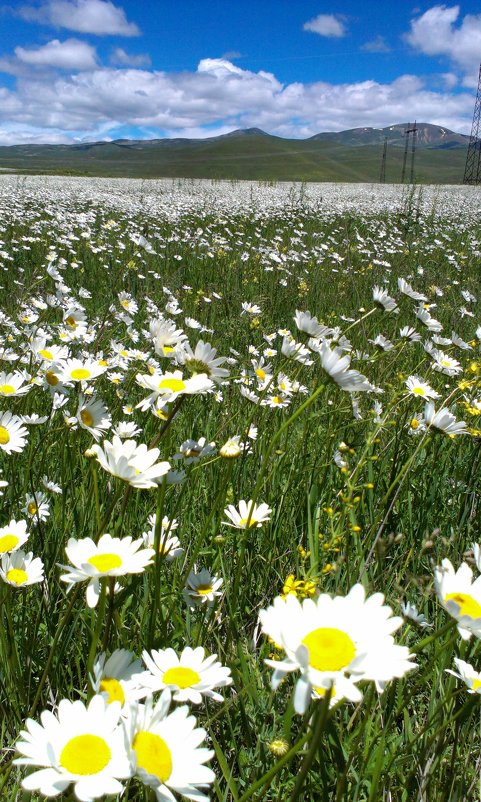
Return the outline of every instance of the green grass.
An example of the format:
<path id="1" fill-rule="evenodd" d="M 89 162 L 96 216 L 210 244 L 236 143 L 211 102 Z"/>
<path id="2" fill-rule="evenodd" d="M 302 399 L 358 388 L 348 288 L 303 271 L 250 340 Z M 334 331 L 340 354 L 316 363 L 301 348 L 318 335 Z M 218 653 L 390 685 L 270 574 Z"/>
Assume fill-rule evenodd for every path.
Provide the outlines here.
<path id="1" fill-rule="evenodd" d="M 157 356 L 143 332 L 155 313 L 164 311 L 167 287 L 184 311 L 174 320 L 180 329 L 191 316 L 214 333 L 185 329 L 193 346 L 202 337 L 226 357 L 238 353 L 220 397 L 193 396 L 170 408 L 169 425 L 137 409 L 132 417 L 142 429 L 139 443 L 158 441 L 162 459 L 170 460 L 185 439 L 203 436 L 221 446 L 231 435 L 245 436 L 252 422 L 259 430 L 251 452 L 231 461 L 217 455 L 188 467 L 184 483 L 152 490 L 131 490 L 84 454 L 93 441 L 88 431 L 68 425 L 63 415 L 76 416 L 78 388 L 70 387 L 68 405 L 42 426 L 29 425 L 29 440 L 22 454 L 0 454 L 5 486 L 0 524 L 24 517 L 25 494 L 40 490 L 44 474 L 61 485 L 62 495 L 50 496 L 50 517 L 30 520 L 28 548 L 44 561 L 46 584 L 20 589 L 2 583 L 0 704 L 4 751 L 0 778 L 1 798 L 8 802 L 30 798 L 19 789 L 25 770 L 11 767 L 14 745 L 24 721 L 64 699 L 89 699 L 88 654 L 121 647 L 133 650 L 201 645 L 231 669 L 233 682 L 221 704 L 208 700 L 191 710 L 207 733 L 216 779 L 209 798 L 221 801 L 303 802 L 460 801 L 478 799 L 479 700 L 449 673 L 456 655 L 481 669 L 479 640 L 462 641 L 433 593 L 433 568 L 448 556 L 456 568 L 479 535 L 480 418 L 468 416 L 464 399 L 479 397 L 479 342 L 476 318 L 459 315 L 459 307 L 478 308 L 462 299 L 461 289 L 479 294 L 479 224 L 474 216 L 460 220 L 421 211 L 417 194 L 409 195 L 401 212 L 322 214 L 302 202 L 279 213 L 188 211 L 174 219 L 154 213 L 121 213 L 112 208 L 62 199 L 34 204 L 20 194 L 5 206 L 1 248 L 12 257 L 2 277 L 4 344 L 27 357 L 21 366 L 33 377 L 43 375 L 26 342 L 41 327 L 50 342 L 61 343 L 62 308 L 40 309 L 34 324 L 22 321 L 24 310 L 55 291 L 54 281 L 46 272 L 49 245 L 69 262 L 61 273 L 70 298 L 82 303 L 95 336 L 90 344 L 68 344 L 73 355 L 87 351 L 113 362 L 112 341 L 143 350 L 167 372 L 172 364 Z M 305 716 L 293 714 L 293 678 L 287 678 L 275 693 L 270 688 L 271 670 L 263 662 L 276 650 L 258 630 L 258 612 L 271 604 L 289 575 L 312 581 L 321 592 L 343 595 L 359 580 L 369 593 L 382 592 L 397 616 L 402 601 L 411 600 L 434 627 L 423 631 L 410 621 L 394 637 L 416 653 L 417 670 L 389 684 L 382 695 L 366 682 L 361 704 L 344 702 L 328 711 L 314 700 Z M 309 367 L 280 354 L 281 336 L 273 340 L 272 388 L 281 373 L 304 386 L 307 394 L 293 394 L 286 410 L 254 404 L 240 394 L 242 376 L 256 389 L 249 345 L 262 352 L 268 344 L 264 337 L 287 327 L 301 341 L 292 319 L 296 309 L 308 310 L 327 326 L 339 326 L 352 343 L 353 365 L 385 392 L 359 396 L 360 418 L 353 416 L 350 395 L 328 381 L 315 354 Z M 151 512 L 177 519 L 184 555 L 137 576 L 126 577 L 102 616 L 86 607 L 83 584 L 66 595 L 60 576 L 68 538 L 141 536 Z M 408 344 L 399 337 L 399 328 L 411 324 L 427 339 L 428 332 L 414 316 L 415 303 L 397 291 L 398 275 L 428 296 L 448 338 L 453 328 L 465 341 L 476 341 L 473 351 L 441 346 L 464 366 L 461 377 L 436 373 L 422 343 Z M 424 409 L 423 401 L 406 395 L 405 378 L 416 373 L 430 383 L 457 416 L 473 428 L 474 436 L 449 437 L 433 430 L 414 436 L 409 421 Z M 100 376 L 94 387 L 116 423 L 126 417 L 121 408 L 148 395 L 134 380 L 147 364 L 134 358 L 122 368 L 120 385 Z M 183 596 L 184 582 L 194 562 L 224 579 L 216 606 L 189 610 Z M 273 516 L 264 526 L 243 531 L 226 526 L 225 507 L 244 498 L 269 503 Z M 40 384 L 23 397 L 2 399 L 1 408 L 19 414 L 50 414 L 52 397 Z M 373 310 L 372 286 L 385 283 L 400 305 L 399 315 Z M 132 343 L 116 293 L 123 290 L 139 302 L 132 327 L 140 342 Z M 133 802 L 151 799 L 139 780 L 131 780 L 123 798 Z M 143 231 L 158 253 L 150 254 L 133 244 L 128 235 Z M 381 332 L 395 347 L 384 353 L 368 342 Z M 268 747 L 276 739 L 288 742 L 287 756 L 275 756 Z M 243 300 L 261 306 L 259 315 L 240 314 Z M 342 442 L 343 468 L 332 460 Z M 469 389 L 459 389 L 459 379 L 471 382 Z M 383 406 L 376 417 L 374 400 Z M 5 372 L 19 365 L 4 363 Z M 270 391 L 256 388 L 263 399 Z"/>
<path id="2" fill-rule="evenodd" d="M 333 140 L 287 140 L 266 135 L 252 136 L 219 138 L 214 140 L 189 140 L 157 141 L 124 145 L 105 143 L 76 146 L 56 146 L 40 145 L 0 147 L 0 167 L 31 173 L 41 172 L 72 175 L 158 178 L 156 177 L 266 180 L 275 181 L 318 181 L 379 182 L 383 145 L 350 146 Z M 466 157 L 466 148 L 446 149 L 417 148 L 415 166 L 415 181 L 421 184 L 445 184 L 462 182 Z M 390 146 L 388 150 L 386 168 L 386 182 L 400 182 L 404 152 L 402 147 Z M 407 172 L 409 177 L 411 156 L 409 152 Z"/>

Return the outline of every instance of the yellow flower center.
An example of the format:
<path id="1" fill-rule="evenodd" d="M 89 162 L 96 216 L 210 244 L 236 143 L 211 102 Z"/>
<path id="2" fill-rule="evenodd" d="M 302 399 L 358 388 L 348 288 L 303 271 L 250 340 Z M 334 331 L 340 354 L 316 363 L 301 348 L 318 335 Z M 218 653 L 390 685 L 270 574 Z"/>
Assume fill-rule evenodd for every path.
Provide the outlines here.
<path id="1" fill-rule="evenodd" d="M 211 584 L 201 584 L 197 586 L 196 591 L 199 595 L 207 595 L 211 593 L 213 589 Z"/>
<path id="2" fill-rule="evenodd" d="M 27 510 L 30 515 L 35 515 L 37 512 L 38 508 L 35 502 L 31 501 L 27 506 Z"/>
<path id="3" fill-rule="evenodd" d="M 122 306 L 127 309 L 129 308 L 130 303 L 128 299 L 123 299 L 121 302 Z"/>
<path id="4" fill-rule="evenodd" d="M 140 731 L 135 737 L 132 745 L 136 755 L 137 767 L 141 768 L 149 774 L 158 778 L 161 783 L 165 783 L 170 777 L 172 772 L 173 764 L 171 752 L 165 741 L 159 735 L 146 731 Z"/>
<path id="5" fill-rule="evenodd" d="M 83 734 L 71 738 L 65 745 L 60 754 L 59 763 L 66 771 L 75 775 L 85 776 L 99 773 L 106 767 L 111 758 L 111 751 L 108 745 L 104 739 L 96 735 L 88 734 Z"/>
<path id="6" fill-rule="evenodd" d="M 445 603 L 452 600 L 459 608 L 458 616 L 467 616 L 473 619 L 477 619 L 481 618 L 481 606 L 471 595 L 459 592 L 457 593 L 451 593 L 446 595 L 444 599 Z"/>
<path id="7" fill-rule="evenodd" d="M 246 517 L 239 520 L 239 522 L 238 526 L 244 528 L 250 528 L 254 526 L 258 523 L 253 516 L 250 519 Z"/>
<path id="8" fill-rule="evenodd" d="M 98 362 L 99 366 L 106 367 L 108 364 L 106 360 L 104 359 L 99 359 Z"/>
<path id="9" fill-rule="evenodd" d="M 94 422 L 94 419 L 91 413 L 86 409 L 82 409 L 80 412 L 80 417 L 84 425 L 88 427 L 92 427 Z"/>
<path id="10" fill-rule="evenodd" d="M 180 667 L 171 668 L 166 671 L 163 676 L 163 681 L 165 685 L 174 685 L 182 689 L 188 688 L 199 683 L 200 681 L 200 675 L 195 671 L 187 667 L 178 666 Z"/>
<path id="11" fill-rule="evenodd" d="M 166 379 L 162 379 L 157 388 L 170 391 L 174 393 L 176 392 L 180 392 L 185 389 L 186 385 L 184 381 L 180 379 L 174 378 L 170 378 Z"/>
<path id="12" fill-rule="evenodd" d="M 166 345 L 162 346 L 162 351 L 163 349 L 164 354 L 173 353 L 175 349 L 171 346 Z"/>
<path id="13" fill-rule="evenodd" d="M 415 418 L 414 417 L 411 421 L 410 425 L 412 429 L 416 430 L 419 426 L 419 420 Z"/>
<path id="14" fill-rule="evenodd" d="M 283 402 L 283 401 L 282 397 L 278 396 L 274 396 L 271 401 L 275 404 L 282 404 Z"/>
<path id="15" fill-rule="evenodd" d="M 0 553 L 5 553 L 10 551 L 15 548 L 19 541 L 18 537 L 12 534 L 8 534 L 0 537 Z"/>
<path id="16" fill-rule="evenodd" d="M 474 678 L 473 677 L 472 684 L 472 688 L 473 690 L 477 690 L 481 688 L 481 680 Z"/>
<path id="17" fill-rule="evenodd" d="M 452 364 L 451 360 L 447 359 L 442 359 L 444 360 L 441 360 L 440 364 L 447 367 L 450 367 Z"/>
<path id="18" fill-rule="evenodd" d="M 9 395 L 15 393 L 15 387 L 11 385 L 7 384 L 5 384 L 0 386 L 0 393 L 3 395 Z"/>
<path id="19" fill-rule="evenodd" d="M 28 579 L 28 574 L 24 570 L 16 568 L 12 568 L 6 573 L 6 577 L 8 581 L 18 586 L 26 583 Z"/>
<path id="20" fill-rule="evenodd" d="M 414 395 L 425 396 L 425 392 L 424 388 L 417 386 L 419 387 L 414 387 L 412 391 Z"/>
<path id="21" fill-rule="evenodd" d="M 8 431 L 5 427 L 1 426 L 0 427 L 0 445 L 4 445 L 8 444 L 10 440 L 10 436 Z"/>
<path id="22" fill-rule="evenodd" d="M 72 316 L 68 316 L 65 321 L 66 324 L 70 327 L 74 329 L 77 327 L 77 323 L 74 317 Z"/>
<path id="23" fill-rule="evenodd" d="M 356 648 L 350 637 L 344 632 L 336 628 L 326 627 L 322 627 L 312 631 L 302 639 L 302 644 L 308 649 L 310 666 L 319 671 L 338 671 L 348 666 L 354 658 L 356 653 Z"/>
<path id="24" fill-rule="evenodd" d="M 100 573 L 104 573 L 122 566 L 122 561 L 118 554 L 112 553 L 104 553 L 95 555 L 88 559 L 87 562 L 95 567 Z"/>
<path id="25" fill-rule="evenodd" d="M 53 360 L 53 355 L 49 350 L 45 349 L 41 349 L 38 353 L 40 353 L 38 354 L 44 358 L 44 359 Z"/>
<path id="26" fill-rule="evenodd" d="M 59 383 L 59 379 L 57 375 L 52 371 L 47 371 L 45 375 L 46 380 L 49 385 L 51 386 L 55 386 Z"/>
<path id="27" fill-rule="evenodd" d="M 91 372 L 85 368 L 76 368 L 71 371 L 70 377 L 75 380 L 83 380 L 87 379 L 91 376 Z"/>
<path id="28" fill-rule="evenodd" d="M 256 376 L 262 381 L 264 381 L 266 377 L 266 374 L 264 370 L 260 368 L 259 368 L 255 370 L 255 372 Z"/>
<path id="29" fill-rule="evenodd" d="M 117 701 L 123 705 L 125 701 L 125 695 L 122 686 L 118 680 L 114 678 L 104 677 L 100 682 L 100 693 L 108 693 L 108 704 Z"/>

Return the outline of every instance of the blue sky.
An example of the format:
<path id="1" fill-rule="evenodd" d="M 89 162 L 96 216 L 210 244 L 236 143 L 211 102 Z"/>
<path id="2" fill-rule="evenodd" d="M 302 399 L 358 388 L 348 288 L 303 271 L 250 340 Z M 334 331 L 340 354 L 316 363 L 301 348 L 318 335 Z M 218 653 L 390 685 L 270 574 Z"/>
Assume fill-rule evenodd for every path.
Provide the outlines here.
<path id="1" fill-rule="evenodd" d="M 214 136 L 238 128 L 257 127 L 282 137 L 305 138 L 321 131 L 363 126 L 383 126 L 416 119 L 469 133 L 481 56 L 481 3 L 468 0 L 456 4 L 376 2 L 372 0 L 291 0 L 195 0 L 126 0 L 122 3 L 105 0 L 20 0 L 0 7 L 0 144 L 36 142 L 75 142 L 123 137 Z"/>

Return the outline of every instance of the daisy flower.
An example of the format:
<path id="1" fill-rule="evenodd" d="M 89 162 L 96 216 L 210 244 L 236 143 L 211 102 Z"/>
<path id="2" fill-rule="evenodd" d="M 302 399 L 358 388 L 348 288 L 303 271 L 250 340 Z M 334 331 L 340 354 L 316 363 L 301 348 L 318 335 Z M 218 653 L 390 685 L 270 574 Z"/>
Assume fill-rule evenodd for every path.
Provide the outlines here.
<path id="1" fill-rule="evenodd" d="M 458 671 L 453 671 L 449 669 L 446 669 L 447 672 L 460 679 L 464 682 L 467 687 L 469 693 L 474 694 L 481 694 L 481 673 L 474 670 L 472 666 L 466 662 L 458 658 L 454 658 L 454 662 Z"/>
<path id="2" fill-rule="evenodd" d="M 101 401 L 94 398 L 88 399 L 83 395 L 80 394 L 76 417 L 80 427 L 90 432 L 96 441 L 111 426 L 111 417 L 106 407 Z"/>
<path id="3" fill-rule="evenodd" d="M 456 572 L 451 562 L 447 559 L 443 559 L 441 566 L 436 567 L 434 577 L 435 590 L 441 604 L 458 623 L 457 628 L 463 640 L 469 640 L 473 634 L 481 640 L 481 576 L 472 582 L 473 573 L 470 567 L 463 562 Z"/>
<path id="4" fill-rule="evenodd" d="M 266 660 L 267 664 L 275 669 L 272 681 L 274 689 L 289 672 L 300 670 L 301 675 L 297 682 L 294 699 L 296 712 L 305 713 L 313 688 L 329 688 L 334 682 L 337 694 L 353 701 L 360 701 L 361 695 L 355 684 L 363 680 L 374 680 L 379 690 L 383 689 L 385 683 L 395 677 L 401 677 L 415 666 L 411 663 L 408 649 L 395 644 L 392 635 L 402 624 L 402 618 L 391 616 L 392 610 L 383 604 L 384 596 L 378 593 L 366 599 L 363 586 L 357 583 L 346 596 L 333 598 L 323 593 L 315 600 L 306 598 L 302 603 L 291 593 L 284 599 L 277 597 L 272 606 L 260 613 L 262 629 L 286 654 L 285 659 L 280 661 Z"/>
<path id="5" fill-rule="evenodd" d="M 141 434 L 142 430 L 134 421 L 120 421 L 116 426 L 112 427 L 113 434 L 117 435 L 121 439 L 129 439 L 134 438 Z"/>
<path id="6" fill-rule="evenodd" d="M 397 281 L 398 281 L 398 289 L 404 294 L 414 300 L 420 301 L 424 302 L 427 301 L 427 297 L 421 293 L 419 293 L 413 289 L 411 285 L 404 279 L 399 277 Z"/>
<path id="7" fill-rule="evenodd" d="M 195 567 L 188 575 L 183 593 L 187 603 L 192 604 L 195 606 L 200 606 L 204 605 L 211 606 L 215 603 L 215 599 L 223 594 L 219 589 L 223 583 L 223 579 L 214 576 L 206 569 L 201 569 L 198 573 Z"/>
<path id="8" fill-rule="evenodd" d="M 116 434 L 111 442 L 105 440 L 102 447 L 96 445 L 92 446 L 92 450 L 101 466 L 109 473 L 121 479 L 136 488 L 152 488 L 157 486 L 158 480 L 170 470 L 170 463 L 165 461 L 157 463 L 155 462 L 160 453 L 159 448 L 148 449 L 147 445 L 143 444 L 137 445 L 134 440 L 121 440 Z"/>
<path id="9" fill-rule="evenodd" d="M 22 508 L 22 511 L 31 518 L 37 520 L 44 521 L 49 517 L 50 513 L 49 507 L 50 503 L 45 493 L 41 492 L 35 492 L 33 495 L 27 494 L 26 497 L 25 507 Z"/>
<path id="10" fill-rule="evenodd" d="M 367 378 L 356 370 L 349 369 L 350 363 L 350 357 L 343 352 L 339 347 L 330 348 L 329 344 L 322 342 L 316 350 L 319 355 L 322 369 L 333 382 L 341 389 L 349 392 L 372 391 L 375 389 Z"/>
<path id="11" fill-rule="evenodd" d="M 102 695 L 95 695 L 87 707 L 80 701 L 71 702 L 65 699 L 60 701 L 57 712 L 43 711 L 40 724 L 29 718 L 26 723 L 26 730 L 21 732 L 16 747 L 21 757 L 14 760 L 14 764 L 40 768 L 22 780 L 22 787 L 27 791 L 39 791 L 45 796 L 52 797 L 64 792 L 72 783 L 76 797 L 84 802 L 89 802 L 105 795 L 122 793 L 123 787 L 119 780 L 128 778 L 131 774 L 130 760 L 126 751 L 124 729 L 119 725 L 120 703 L 109 705 Z"/>
<path id="12" fill-rule="evenodd" d="M 213 347 L 210 343 L 205 343 L 200 339 L 193 352 L 190 345 L 187 341 L 183 343 L 175 349 L 175 356 L 179 365 L 184 365 L 188 372 L 192 374 L 204 374 L 211 380 L 218 384 L 224 379 L 229 376 L 229 370 L 220 366 L 226 361 L 226 357 L 217 357 L 217 349 Z"/>
<path id="13" fill-rule="evenodd" d="M 387 312 L 393 312 L 397 314 L 400 310 L 395 299 L 390 296 L 389 295 L 386 290 L 378 286 L 374 286 L 372 292 L 373 296 L 373 300 L 376 305 L 383 310 Z"/>
<path id="14" fill-rule="evenodd" d="M 169 534 L 178 527 L 178 523 L 175 519 L 170 521 L 165 515 L 161 523 L 161 527 L 159 547 L 159 552 L 168 562 L 183 554 L 184 551 L 177 536 Z M 149 516 L 150 530 L 144 532 L 142 536 L 144 545 L 147 548 L 155 549 L 156 514 Z"/>
<path id="15" fill-rule="evenodd" d="M 59 377 L 62 382 L 73 382 L 90 381 L 96 379 L 107 370 L 106 366 L 100 364 L 96 361 L 91 359 L 81 360 L 72 358 L 63 361 L 59 363 Z"/>
<path id="16" fill-rule="evenodd" d="M 145 664 L 150 672 L 142 680 L 152 693 L 168 688 L 172 691 L 174 700 L 180 702 L 190 702 L 194 704 L 200 704 L 203 696 L 219 701 L 223 701 L 223 697 L 212 689 L 229 685 L 232 681 L 229 668 L 222 666 L 220 662 L 216 661 L 217 654 L 206 656 L 204 648 L 200 646 L 194 649 L 186 646 L 179 657 L 172 648 L 153 650 L 150 654 L 145 649 L 142 655 Z"/>
<path id="17" fill-rule="evenodd" d="M 216 453 L 215 442 L 206 443 L 206 437 L 202 437 L 198 440 L 188 439 L 182 443 L 177 454 L 172 459 L 177 460 L 183 459 L 185 465 L 196 464 L 204 457 L 210 456 Z"/>
<path id="18" fill-rule="evenodd" d="M 174 802 L 174 792 L 197 802 L 208 802 L 209 797 L 203 793 L 215 779 L 214 772 L 203 764 L 212 758 L 214 752 L 200 746 L 206 735 L 206 730 L 196 727 L 196 719 L 190 715 L 187 706 L 179 707 L 169 714 L 170 698 L 170 690 L 165 690 L 154 706 L 151 696 L 145 704 L 132 704 L 130 716 L 126 724 L 126 737 L 130 746 L 131 760 L 137 775 L 144 784 L 154 789 L 157 802 Z"/>
<path id="19" fill-rule="evenodd" d="M 460 365 L 459 361 L 449 356 L 442 351 L 435 349 L 433 349 L 430 354 L 433 360 L 433 369 L 446 375 L 453 376 L 463 372 L 462 366 Z"/>
<path id="20" fill-rule="evenodd" d="M 293 318 L 298 330 L 314 338 L 320 339 L 322 337 L 326 337 L 332 334 L 332 329 L 320 324 L 317 317 L 311 315 L 310 311 L 304 311 L 296 310 L 294 318 Z"/>
<path id="21" fill-rule="evenodd" d="M 27 429 L 23 426 L 20 418 L 8 411 L 0 413 L 0 449 L 9 454 L 13 452 L 20 452 L 24 449 L 28 435 Z"/>
<path id="22" fill-rule="evenodd" d="M 443 408 L 435 412 L 434 403 L 431 401 L 425 405 L 424 414 L 424 420 L 427 426 L 437 430 L 448 435 L 452 438 L 460 434 L 467 434 L 467 427 L 465 421 L 457 421 L 454 415 L 448 409 Z"/>
<path id="23" fill-rule="evenodd" d="M 142 409 L 145 410 L 155 402 L 159 396 L 165 397 L 165 402 L 173 402 L 181 395 L 186 395 L 204 394 L 210 392 L 214 386 L 214 382 L 209 379 L 205 374 L 195 374 L 189 379 L 184 379 L 181 371 L 175 371 L 170 373 L 160 374 L 155 373 L 152 375 L 137 374 L 136 378 L 138 383 L 145 388 L 151 390 L 151 395 L 142 401 L 137 406 Z"/>
<path id="24" fill-rule="evenodd" d="M 416 375 L 412 375 L 404 382 L 410 394 L 422 397 L 435 399 L 440 397 L 438 393 L 428 384 L 421 379 Z"/>
<path id="25" fill-rule="evenodd" d="M 123 706 L 131 701 L 142 698 L 146 693 L 143 680 L 148 675 L 139 659 L 131 652 L 125 649 L 116 649 L 108 659 L 104 652 L 96 658 L 93 668 L 93 674 L 90 678 L 91 685 L 95 694 L 104 694 L 109 705 L 117 701 Z"/>
<path id="26" fill-rule="evenodd" d="M 32 389 L 32 385 L 26 382 L 25 376 L 21 373 L 10 373 L 0 372 L 0 397 L 13 397 L 22 395 L 27 393 Z"/>
<path id="27" fill-rule="evenodd" d="M 1 559 L 0 570 L 0 575 L 4 582 L 16 587 L 21 587 L 37 583 L 42 582 L 44 577 L 44 569 L 42 560 L 39 558 L 34 558 L 32 552 L 26 553 L 21 550 L 8 554 L 4 554 Z"/>
<path id="28" fill-rule="evenodd" d="M 255 504 L 251 501 L 240 500 L 237 509 L 234 505 L 230 505 L 224 510 L 224 514 L 230 519 L 230 522 L 223 522 L 227 525 L 240 529 L 247 529 L 253 527 L 260 528 L 264 522 L 269 522 L 272 510 L 265 502 L 259 505 Z"/>
<path id="29" fill-rule="evenodd" d="M 90 537 L 78 540 L 71 537 L 65 550 L 68 558 L 75 568 L 63 565 L 59 566 L 69 572 L 59 578 L 68 584 L 67 592 L 76 582 L 88 581 L 86 596 L 88 606 L 92 608 L 96 606 L 99 598 L 100 590 L 100 579 L 107 577 L 115 577 L 133 574 L 142 573 L 147 565 L 151 564 L 153 553 L 151 549 L 141 549 L 142 539 L 133 540 L 130 536 L 121 539 L 112 537 L 107 533 L 102 535 L 97 544 Z"/>
<path id="30" fill-rule="evenodd" d="M 8 552 L 13 552 L 20 548 L 27 540 L 29 536 L 27 532 L 27 522 L 24 520 L 16 521 L 13 518 L 7 525 L 0 528 L 0 554 L 4 554 Z"/>

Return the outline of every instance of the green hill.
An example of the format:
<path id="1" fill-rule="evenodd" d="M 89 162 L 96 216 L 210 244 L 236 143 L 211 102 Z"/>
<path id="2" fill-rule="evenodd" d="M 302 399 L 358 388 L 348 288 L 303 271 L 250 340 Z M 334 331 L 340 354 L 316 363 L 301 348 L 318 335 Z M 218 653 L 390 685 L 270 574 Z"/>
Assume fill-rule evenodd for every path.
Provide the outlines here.
<path id="1" fill-rule="evenodd" d="M 250 129 L 208 139 L 191 139 L 122 140 L 65 145 L 24 145 L 0 147 L 0 169 L 12 169 L 18 172 L 102 176 L 155 178 L 164 177 L 304 181 L 379 182 L 384 139 L 388 140 L 386 168 L 386 182 L 400 182 L 404 152 L 404 124 L 381 129 L 361 128 L 340 132 L 325 132 L 305 140 L 285 139 L 269 135 L 258 129 Z M 419 123 L 415 162 L 415 182 L 420 183 L 462 183 L 468 138 L 437 126 Z M 410 151 L 407 166 L 407 177 L 410 171 Z"/>

